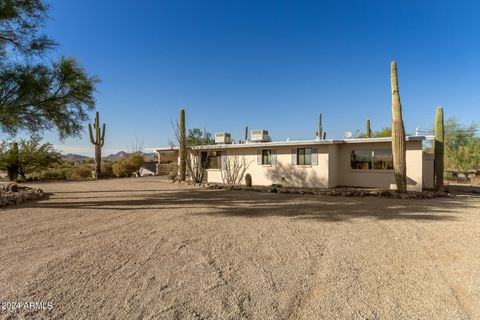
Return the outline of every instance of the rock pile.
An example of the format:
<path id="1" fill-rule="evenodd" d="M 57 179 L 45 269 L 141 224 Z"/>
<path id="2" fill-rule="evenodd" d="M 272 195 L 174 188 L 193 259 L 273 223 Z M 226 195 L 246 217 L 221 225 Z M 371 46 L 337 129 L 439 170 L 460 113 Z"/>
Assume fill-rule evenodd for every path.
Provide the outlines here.
<path id="1" fill-rule="evenodd" d="M 15 183 L 8 183 L 10 184 L 0 185 L 0 208 L 9 205 L 18 205 L 26 201 L 33 200 L 38 200 L 43 198 L 44 194 L 42 190 L 38 188 L 32 188 L 19 186 Z"/>
<path id="2" fill-rule="evenodd" d="M 404 199 L 429 199 L 448 196 L 448 194 L 444 192 L 435 192 L 431 191 L 415 192 L 400 193 L 394 190 L 357 188 L 347 187 L 341 187 L 329 189 L 323 188 L 310 188 L 288 187 L 260 186 L 255 186 L 249 187 L 241 185 L 230 185 L 214 183 L 203 184 L 203 188 L 214 189 L 219 189 L 239 191 L 249 191 L 275 193 L 293 194 L 312 195 L 333 196 L 352 197 L 380 197 Z"/>

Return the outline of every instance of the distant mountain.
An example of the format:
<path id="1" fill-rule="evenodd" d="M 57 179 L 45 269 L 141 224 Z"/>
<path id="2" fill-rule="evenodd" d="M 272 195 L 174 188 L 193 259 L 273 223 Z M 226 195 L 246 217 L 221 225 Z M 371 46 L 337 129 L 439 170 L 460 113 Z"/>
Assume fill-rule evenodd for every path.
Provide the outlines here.
<path id="1" fill-rule="evenodd" d="M 158 161 L 158 154 L 156 153 L 143 153 L 142 151 L 143 156 L 145 157 L 145 161 Z"/>
<path id="2" fill-rule="evenodd" d="M 111 154 L 105 157 L 103 157 L 104 160 L 115 161 L 117 161 L 126 158 L 130 154 L 124 151 L 120 151 L 120 152 L 113 154 Z M 158 157 L 156 153 L 151 153 L 137 152 L 145 157 L 145 161 L 149 162 L 150 161 L 157 161 L 158 159 Z"/>
<path id="3" fill-rule="evenodd" d="M 69 153 L 65 155 L 62 155 L 62 160 L 69 162 L 75 162 L 77 163 L 89 160 L 93 160 L 93 158 L 91 157 L 75 154 Z M 103 157 L 101 158 L 104 160 L 113 161 L 117 161 L 126 158 L 130 154 L 124 151 L 120 151 L 120 152 Z M 154 161 L 158 161 L 158 157 L 156 153 L 149 153 L 139 152 L 140 154 L 144 156 L 146 162 Z"/>
<path id="4" fill-rule="evenodd" d="M 69 153 L 65 155 L 62 155 L 62 160 L 70 162 L 80 162 L 92 159 L 92 158 L 86 156 L 75 154 Z"/>
<path id="5" fill-rule="evenodd" d="M 126 158 L 129 154 L 127 152 L 121 151 L 120 152 L 103 157 L 103 160 L 116 161 Z"/>

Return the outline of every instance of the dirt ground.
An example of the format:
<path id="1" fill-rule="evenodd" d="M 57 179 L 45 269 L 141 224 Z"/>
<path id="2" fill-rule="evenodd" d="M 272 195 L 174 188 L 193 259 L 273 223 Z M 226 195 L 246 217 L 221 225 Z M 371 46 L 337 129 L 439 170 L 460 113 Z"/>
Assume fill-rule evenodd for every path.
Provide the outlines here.
<path id="1" fill-rule="evenodd" d="M 91 319 L 480 319 L 480 199 L 477 195 L 427 200 L 397 200 L 393 199 L 324 197 L 211 190 L 169 184 L 164 179 L 153 177 L 99 181 L 38 184 L 52 196 L 46 200 L 0 211 L 0 301 L 4 307 L 15 301 L 21 308 L 0 311 L 0 318 Z M 37 302 L 36 306 L 24 307 L 28 302 Z"/>

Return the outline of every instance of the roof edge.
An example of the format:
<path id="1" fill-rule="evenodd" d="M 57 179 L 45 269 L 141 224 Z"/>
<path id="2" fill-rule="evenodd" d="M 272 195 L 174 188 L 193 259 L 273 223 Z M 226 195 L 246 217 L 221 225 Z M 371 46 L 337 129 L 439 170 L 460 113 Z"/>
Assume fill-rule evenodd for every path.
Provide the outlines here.
<path id="1" fill-rule="evenodd" d="M 393 141 L 391 137 L 380 137 L 378 138 L 364 138 L 342 139 L 318 140 L 306 140 L 284 141 L 279 141 L 256 143 L 234 144 L 225 144 L 205 145 L 192 147 L 194 149 L 222 149 L 245 148 L 272 147 L 302 145 L 329 145 L 349 143 L 366 143 L 389 142 Z M 430 141 L 435 138 L 432 136 L 418 135 L 420 136 L 407 136 L 405 141 Z M 178 147 L 160 147 L 156 148 L 146 148 L 145 150 L 153 151 L 156 152 L 175 151 L 179 149 Z"/>

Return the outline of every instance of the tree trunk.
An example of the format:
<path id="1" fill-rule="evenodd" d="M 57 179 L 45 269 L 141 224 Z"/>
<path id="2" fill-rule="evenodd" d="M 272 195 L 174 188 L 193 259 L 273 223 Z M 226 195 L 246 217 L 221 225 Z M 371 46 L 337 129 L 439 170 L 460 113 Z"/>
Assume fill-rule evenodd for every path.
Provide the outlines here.
<path id="1" fill-rule="evenodd" d="M 101 174 L 101 160 L 102 162 L 101 153 L 101 145 L 97 144 L 95 146 L 95 172 L 96 178 L 100 178 Z"/>
<path id="2" fill-rule="evenodd" d="M 18 166 L 14 165 L 12 165 L 7 167 L 7 174 L 9 181 L 16 181 L 18 178 Z"/>

